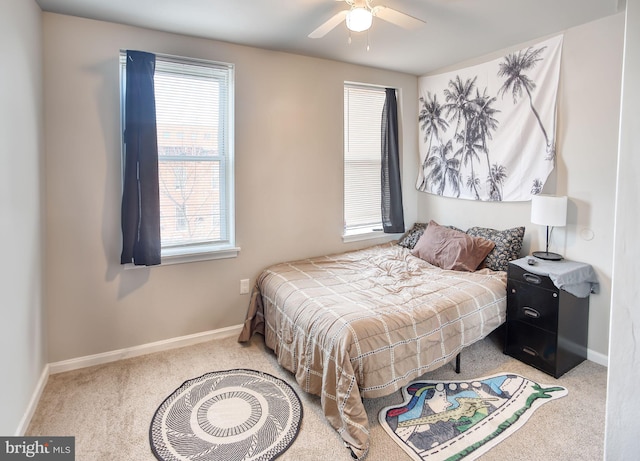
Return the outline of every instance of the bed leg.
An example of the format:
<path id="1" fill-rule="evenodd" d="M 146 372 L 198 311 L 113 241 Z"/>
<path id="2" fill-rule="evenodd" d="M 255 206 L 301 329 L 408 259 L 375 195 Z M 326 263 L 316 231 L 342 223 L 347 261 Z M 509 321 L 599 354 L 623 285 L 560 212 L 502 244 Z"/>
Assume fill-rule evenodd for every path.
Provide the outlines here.
<path id="1" fill-rule="evenodd" d="M 455 371 L 458 375 L 460 372 L 460 353 L 458 353 L 455 360 Z"/>

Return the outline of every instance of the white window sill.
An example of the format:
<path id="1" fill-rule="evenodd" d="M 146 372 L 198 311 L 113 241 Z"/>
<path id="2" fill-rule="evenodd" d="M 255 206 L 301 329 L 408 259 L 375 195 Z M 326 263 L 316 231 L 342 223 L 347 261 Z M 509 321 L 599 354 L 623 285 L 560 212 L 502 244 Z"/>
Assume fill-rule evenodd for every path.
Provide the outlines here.
<path id="1" fill-rule="evenodd" d="M 210 260 L 234 258 L 238 256 L 240 249 L 239 247 L 232 247 L 220 248 L 208 250 L 205 248 L 199 247 L 201 248 L 195 248 L 191 251 L 183 249 L 177 250 L 164 250 L 162 256 L 162 265 L 176 264 L 201 261 Z"/>
<path id="2" fill-rule="evenodd" d="M 225 259 L 237 257 L 241 249 L 238 247 L 231 247 L 211 249 L 204 247 L 195 247 L 191 249 L 179 248 L 181 249 L 166 249 L 162 251 L 161 262 L 160 266 L 186 263 L 210 260 Z M 149 266 L 129 264 L 125 264 L 124 269 L 132 269 L 148 267 L 158 267 L 156 266 Z"/>
<path id="3" fill-rule="evenodd" d="M 385 238 L 388 240 L 398 239 L 400 234 L 389 234 L 385 233 L 381 230 L 365 229 L 360 229 L 356 231 L 347 231 L 343 236 L 343 243 L 348 243 L 352 242 Z"/>

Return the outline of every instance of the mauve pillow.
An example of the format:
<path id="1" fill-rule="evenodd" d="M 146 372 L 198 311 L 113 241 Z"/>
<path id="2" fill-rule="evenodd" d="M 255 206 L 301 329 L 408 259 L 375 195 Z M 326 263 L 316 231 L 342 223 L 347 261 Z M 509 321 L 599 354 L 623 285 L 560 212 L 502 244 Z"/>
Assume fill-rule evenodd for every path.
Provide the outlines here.
<path id="1" fill-rule="evenodd" d="M 434 221 L 430 221 L 427 227 L 413 249 L 411 254 L 443 269 L 463 271 L 475 271 L 480 264 L 494 247 L 496 243 L 480 237 L 473 237 L 461 231 L 456 230 L 441 226 Z"/>

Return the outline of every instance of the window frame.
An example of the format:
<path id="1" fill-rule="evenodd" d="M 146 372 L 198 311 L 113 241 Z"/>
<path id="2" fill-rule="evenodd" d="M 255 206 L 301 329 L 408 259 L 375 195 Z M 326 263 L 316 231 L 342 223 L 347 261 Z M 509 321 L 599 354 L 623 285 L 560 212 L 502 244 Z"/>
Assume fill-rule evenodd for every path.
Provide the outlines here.
<path id="1" fill-rule="evenodd" d="M 154 53 L 156 57 L 156 61 L 160 60 L 171 63 L 212 68 L 226 73 L 227 91 L 226 110 L 220 112 L 226 113 L 223 144 L 225 148 L 222 154 L 224 167 L 225 187 L 220 189 L 220 194 L 224 196 L 226 220 L 224 224 L 228 238 L 221 242 L 211 241 L 168 246 L 161 246 L 161 265 L 165 265 L 199 261 L 237 257 L 240 250 L 235 241 L 235 165 L 234 136 L 235 115 L 234 111 L 235 79 L 235 64 L 158 53 Z M 126 50 L 120 50 L 119 62 L 120 78 L 120 90 L 121 180 L 123 185 L 125 157 L 124 138 L 126 74 Z M 127 263 L 126 268 L 143 267 Z"/>

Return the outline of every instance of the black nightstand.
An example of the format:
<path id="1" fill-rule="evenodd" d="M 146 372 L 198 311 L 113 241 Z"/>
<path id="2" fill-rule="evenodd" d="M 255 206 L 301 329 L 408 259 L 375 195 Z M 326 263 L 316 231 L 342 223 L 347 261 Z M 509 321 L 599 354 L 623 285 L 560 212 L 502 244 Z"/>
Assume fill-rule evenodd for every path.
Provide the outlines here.
<path id="1" fill-rule="evenodd" d="M 549 275 L 543 275 L 544 271 L 562 270 L 566 267 L 560 262 L 553 263 L 547 262 L 537 264 L 529 269 L 522 267 L 529 258 L 523 259 L 509 263 L 507 287 L 507 308 L 506 331 L 504 353 L 515 358 L 557 378 L 585 360 L 587 356 L 589 305 L 589 296 L 578 297 L 556 286 Z"/>

